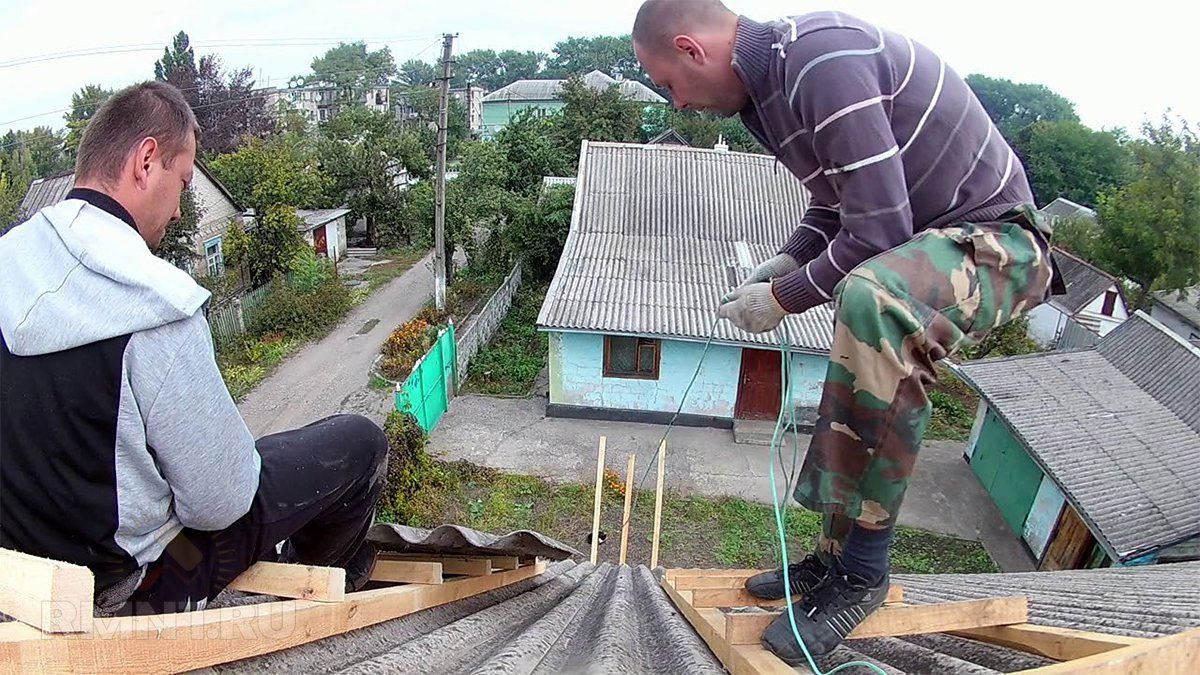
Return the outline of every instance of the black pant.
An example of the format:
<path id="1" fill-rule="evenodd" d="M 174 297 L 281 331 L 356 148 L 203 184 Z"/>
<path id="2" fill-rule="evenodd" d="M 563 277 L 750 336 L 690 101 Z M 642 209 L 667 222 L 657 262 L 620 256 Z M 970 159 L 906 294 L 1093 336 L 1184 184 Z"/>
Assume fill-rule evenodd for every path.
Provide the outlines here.
<path id="1" fill-rule="evenodd" d="M 259 560 L 277 560 L 276 544 L 287 539 L 287 562 L 344 568 L 364 544 L 365 536 L 374 518 L 375 506 L 386 479 L 387 438 L 377 425 L 360 415 L 336 415 L 295 430 L 265 436 L 255 443 L 262 459 L 259 486 L 248 513 L 223 531 L 184 530 L 175 537 L 158 560 L 148 565 L 146 576 L 121 614 L 153 614 L 201 609 L 240 574 Z"/>

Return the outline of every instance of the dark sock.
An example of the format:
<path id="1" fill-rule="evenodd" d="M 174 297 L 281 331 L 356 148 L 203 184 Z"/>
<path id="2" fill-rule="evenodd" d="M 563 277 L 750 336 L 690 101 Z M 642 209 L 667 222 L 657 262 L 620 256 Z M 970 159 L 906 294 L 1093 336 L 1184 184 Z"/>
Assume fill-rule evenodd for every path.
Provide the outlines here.
<path id="1" fill-rule="evenodd" d="M 889 569 L 889 550 L 894 530 L 894 526 L 879 530 L 865 528 L 855 524 L 851 529 L 844 545 L 840 559 L 840 563 L 844 572 L 855 574 L 866 579 L 873 585 L 880 583 Z"/>

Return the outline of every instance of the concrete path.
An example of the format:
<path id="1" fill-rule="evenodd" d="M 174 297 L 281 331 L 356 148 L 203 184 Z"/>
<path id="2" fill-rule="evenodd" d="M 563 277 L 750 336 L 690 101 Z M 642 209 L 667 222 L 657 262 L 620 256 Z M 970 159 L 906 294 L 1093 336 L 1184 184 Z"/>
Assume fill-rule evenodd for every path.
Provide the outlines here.
<path id="1" fill-rule="evenodd" d="M 508 399 L 464 395 L 453 400 L 449 410 L 431 437 L 430 451 L 446 460 L 464 459 L 501 470 L 535 475 L 558 481 L 591 483 L 594 479 L 598 437 L 607 437 L 606 465 L 624 476 L 627 454 L 636 453 L 637 481 L 641 489 L 653 489 L 655 478 L 650 461 L 666 427 L 657 425 L 546 418 L 544 398 Z M 1032 561 L 962 457 L 962 443 L 932 440 L 924 446 L 900 518 L 900 523 L 981 542 L 1003 571 L 1032 571 Z M 667 439 L 666 484 L 685 494 L 735 497 L 771 504 L 768 447 L 735 444 L 730 430 L 675 427 Z M 810 437 L 801 435 L 797 469 Z M 781 471 L 775 471 L 783 495 Z M 791 453 L 789 448 L 786 464 L 791 471 Z"/>
<path id="2" fill-rule="evenodd" d="M 256 437 L 298 427 L 339 412 L 352 412 L 365 415 L 381 424 L 392 405 L 391 395 L 369 387 L 368 372 L 383 342 L 394 328 L 413 317 L 432 296 L 432 252 L 402 275 L 376 291 L 361 305 L 355 308 L 325 338 L 307 345 L 284 362 L 243 400 L 239 407 L 251 431 Z"/>

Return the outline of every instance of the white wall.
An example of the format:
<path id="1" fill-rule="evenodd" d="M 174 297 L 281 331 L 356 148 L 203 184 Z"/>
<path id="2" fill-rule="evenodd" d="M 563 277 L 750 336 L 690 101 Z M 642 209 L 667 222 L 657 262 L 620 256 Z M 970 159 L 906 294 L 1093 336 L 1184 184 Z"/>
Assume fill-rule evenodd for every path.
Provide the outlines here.
<path id="1" fill-rule="evenodd" d="M 1200 328 L 1195 327 L 1181 319 L 1176 313 L 1167 309 L 1156 303 L 1152 303 L 1150 310 L 1150 316 L 1159 321 L 1170 330 L 1184 339 L 1194 343 L 1200 339 Z"/>
<path id="2" fill-rule="evenodd" d="M 1118 293 L 1111 317 L 1102 314 L 1105 293 L 1101 293 L 1090 303 L 1077 313 L 1076 319 L 1090 328 L 1098 326 L 1099 333 L 1102 337 L 1125 321 L 1129 316 L 1128 310 L 1116 286 L 1112 285 L 1105 291 Z"/>
<path id="3" fill-rule="evenodd" d="M 1050 301 L 1036 307 L 1028 313 L 1029 335 L 1044 348 L 1051 347 L 1055 342 L 1065 323 L 1066 317 L 1060 308 Z"/>
<path id="4" fill-rule="evenodd" d="M 228 229 L 229 219 L 240 215 L 238 209 L 200 169 L 195 167 L 192 186 L 199 214 L 199 221 L 196 236 L 194 240 L 194 252 L 197 257 L 195 272 L 200 275 L 207 275 L 207 267 L 204 255 L 204 243 L 218 237 L 224 237 Z"/>
<path id="5" fill-rule="evenodd" d="M 1023 537 L 1038 560 L 1042 558 L 1054 528 L 1059 518 L 1065 502 L 1064 496 L 1048 475 L 1043 475 L 1042 481 L 1036 494 L 1023 528 Z"/>

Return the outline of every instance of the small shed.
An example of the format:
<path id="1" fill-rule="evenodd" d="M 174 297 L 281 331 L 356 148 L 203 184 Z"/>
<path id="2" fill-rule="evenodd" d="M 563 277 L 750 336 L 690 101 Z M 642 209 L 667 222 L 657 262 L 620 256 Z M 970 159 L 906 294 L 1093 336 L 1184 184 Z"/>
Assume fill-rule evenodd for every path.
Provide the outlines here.
<path id="1" fill-rule="evenodd" d="M 1140 311 L 1091 348 L 971 362 L 957 368 L 982 397 L 965 456 L 1006 520 L 1043 569 L 1065 569 L 1200 558 L 1200 368 L 1200 351 Z"/>
<path id="2" fill-rule="evenodd" d="M 828 304 L 785 318 L 783 329 L 752 335 L 715 316 L 722 296 L 734 288 L 755 263 L 773 255 L 793 231 L 809 200 L 805 189 L 791 174 L 774 170 L 771 156 L 666 145 L 583 142 L 571 226 L 560 261 L 538 317 L 539 328 L 549 334 L 550 415 L 657 422 L 670 420 L 688 391 L 679 423 L 729 428 L 737 420 L 775 420 L 781 407 L 782 341 L 792 348 L 792 394 L 797 407 L 810 414 L 820 400 L 832 341 L 833 313 Z"/>
<path id="3" fill-rule="evenodd" d="M 346 218 L 350 211 L 346 208 L 312 210 L 297 209 L 296 213 L 302 222 L 297 226 L 306 242 L 313 247 L 316 254 L 334 260 L 338 260 L 345 256 L 348 246 Z"/>

